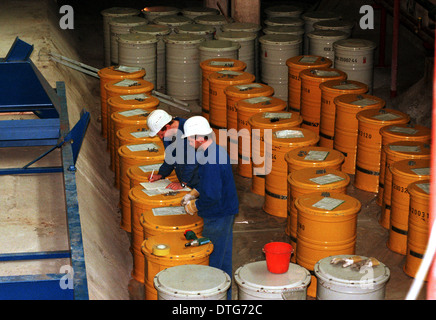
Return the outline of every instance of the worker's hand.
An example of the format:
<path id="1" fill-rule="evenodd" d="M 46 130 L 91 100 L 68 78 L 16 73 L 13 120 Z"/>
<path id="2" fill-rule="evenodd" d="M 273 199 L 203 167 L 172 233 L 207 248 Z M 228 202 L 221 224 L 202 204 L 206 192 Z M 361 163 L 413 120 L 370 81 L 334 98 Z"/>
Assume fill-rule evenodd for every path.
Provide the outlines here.
<path id="1" fill-rule="evenodd" d="M 162 179 L 162 175 L 158 174 L 154 174 L 151 176 L 150 174 L 149 178 L 149 182 L 152 182 Z"/>
<path id="2" fill-rule="evenodd" d="M 183 189 L 183 187 L 182 187 L 180 182 L 173 182 L 169 184 L 166 188 L 169 189 L 176 190 Z"/>
<path id="3" fill-rule="evenodd" d="M 195 199 L 199 197 L 199 194 L 197 190 L 196 189 L 192 189 L 189 193 L 184 196 L 181 201 L 181 205 L 184 206 L 190 201 Z"/>
<path id="4" fill-rule="evenodd" d="M 194 214 L 199 211 L 198 210 L 195 203 L 196 200 L 190 200 L 184 207 L 186 212 L 191 215 L 195 215 Z"/>

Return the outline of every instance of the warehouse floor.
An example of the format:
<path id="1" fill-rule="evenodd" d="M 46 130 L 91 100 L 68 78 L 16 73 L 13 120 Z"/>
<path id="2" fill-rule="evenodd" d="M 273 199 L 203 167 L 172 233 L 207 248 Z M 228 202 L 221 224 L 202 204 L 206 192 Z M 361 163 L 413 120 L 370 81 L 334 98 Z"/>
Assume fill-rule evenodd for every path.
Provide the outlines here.
<path id="1" fill-rule="evenodd" d="M 26 6 L 5 6 L 1 12 L 12 21 L 25 20 L 28 16 L 37 23 L 16 23 L 6 32 L 2 45 L 1 58 L 5 55 L 16 35 L 35 46 L 35 51 L 31 57 L 48 81 L 66 81 L 71 128 L 78 119 L 81 108 L 86 108 L 91 114 L 91 122 L 78 161 L 77 181 L 88 276 L 88 281 L 91 299 L 127 299 L 138 300 L 143 299 L 143 285 L 131 278 L 131 256 L 129 250 L 129 235 L 119 228 L 118 191 L 113 185 L 113 172 L 108 168 L 109 155 L 106 151 L 106 141 L 99 135 L 100 117 L 99 80 L 49 61 L 38 55 L 41 49 L 46 46 L 59 53 L 98 68 L 102 67 L 103 54 L 102 18 L 94 11 L 88 13 L 76 10 L 74 30 L 52 32 L 58 27 L 56 15 L 48 14 L 30 1 L 22 1 Z M 269 215 L 262 210 L 263 198 L 250 192 L 251 180 L 237 175 L 235 165 L 234 173 L 240 204 L 240 211 L 236 218 L 234 228 L 233 263 L 233 271 L 247 263 L 266 259 L 261 248 L 270 241 L 288 241 L 288 236 L 284 233 L 286 220 Z M 348 188 L 348 194 L 360 200 L 363 206 L 358 216 L 358 228 L 356 244 L 356 254 L 376 258 L 388 266 L 392 275 L 386 287 L 386 299 L 393 300 L 404 299 L 413 280 L 402 271 L 405 257 L 389 250 L 386 246 L 388 232 L 377 223 L 381 208 L 375 203 L 376 195 L 354 188 L 352 182 Z M 389 96 L 390 68 L 374 68 L 374 94 L 387 100 L 389 106 L 392 102 Z M 201 112 L 197 101 L 189 101 L 192 112 L 188 113 L 162 103 L 161 107 L 174 116 L 190 117 Z M 405 66 L 399 74 L 412 74 L 413 77 L 398 78 L 399 88 L 404 89 L 410 86 L 411 78 L 416 77 L 416 73 L 408 73 L 415 67 L 411 64 Z M 237 287 L 233 282 L 232 291 L 233 299 L 237 299 Z M 418 298 L 425 299 L 425 285 Z M 11 164 L 16 160 L 10 158 Z M 16 186 L 12 180 L 11 185 Z"/>

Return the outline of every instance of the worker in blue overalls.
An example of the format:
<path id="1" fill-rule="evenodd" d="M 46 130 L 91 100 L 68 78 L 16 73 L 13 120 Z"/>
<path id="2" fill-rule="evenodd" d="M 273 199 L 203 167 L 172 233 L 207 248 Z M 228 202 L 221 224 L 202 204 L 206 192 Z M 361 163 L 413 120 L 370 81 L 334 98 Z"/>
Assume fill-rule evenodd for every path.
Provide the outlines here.
<path id="1" fill-rule="evenodd" d="M 167 187 L 177 191 L 185 187 L 194 188 L 197 186 L 199 180 L 198 173 L 198 165 L 195 160 L 195 153 L 189 145 L 186 139 L 182 139 L 184 128 L 185 119 L 177 117 L 174 118 L 165 111 L 158 109 L 151 112 L 147 119 L 147 125 L 149 129 L 149 136 L 153 137 L 157 135 L 163 142 L 165 150 L 165 156 L 164 161 L 157 173 L 152 172 L 148 181 L 153 182 L 165 178 L 174 170 L 179 181 L 170 183 Z"/>
<path id="2" fill-rule="evenodd" d="M 203 219 L 204 225 L 202 236 L 210 239 L 214 246 L 213 251 L 209 259 L 209 265 L 220 269 L 224 271 L 232 278 L 232 259 L 233 225 L 235 216 L 238 212 L 239 208 L 239 203 L 231 165 L 229 156 L 224 148 L 216 144 L 213 138 L 212 130 L 207 120 L 201 116 L 194 116 L 185 121 L 183 137 L 188 139 L 190 145 L 196 149 L 196 157 L 199 164 L 199 182 L 196 188 L 186 195 L 180 203 L 185 206 L 186 212 L 190 214 L 197 213 Z M 227 292 L 229 301 L 231 298 L 231 288 Z"/>

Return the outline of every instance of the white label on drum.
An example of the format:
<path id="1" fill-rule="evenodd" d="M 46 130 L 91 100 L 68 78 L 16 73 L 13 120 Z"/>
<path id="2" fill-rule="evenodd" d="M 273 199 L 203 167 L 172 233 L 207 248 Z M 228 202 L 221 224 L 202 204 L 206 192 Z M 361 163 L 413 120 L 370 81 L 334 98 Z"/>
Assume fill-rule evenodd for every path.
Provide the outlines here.
<path id="1" fill-rule="evenodd" d="M 376 100 L 364 98 L 365 99 L 360 99 L 353 102 L 351 104 L 360 106 L 365 107 L 363 106 L 373 105 L 377 103 L 377 101 Z"/>
<path id="2" fill-rule="evenodd" d="M 331 87 L 337 89 L 342 90 L 350 90 L 357 89 L 361 88 L 361 87 L 357 85 L 352 83 L 347 83 L 349 84 L 342 84 L 333 86 Z"/>
<path id="3" fill-rule="evenodd" d="M 238 72 L 230 70 L 221 70 L 223 71 L 218 71 L 218 73 L 226 75 L 231 75 L 238 76 L 243 74 L 242 72 Z"/>
<path id="4" fill-rule="evenodd" d="M 255 104 L 264 102 L 272 100 L 270 97 L 265 97 L 261 96 L 263 97 L 258 97 L 246 99 L 242 100 L 244 101 L 251 104 Z"/>
<path id="5" fill-rule="evenodd" d="M 310 150 L 304 159 L 304 160 L 311 161 L 324 161 L 328 155 L 330 153 L 327 151 L 320 151 Z"/>
<path id="6" fill-rule="evenodd" d="M 116 86 L 125 87 L 136 86 L 140 84 L 138 81 L 136 81 L 128 79 L 125 79 L 121 81 L 114 84 Z"/>
<path id="7" fill-rule="evenodd" d="M 124 100 L 144 100 L 150 97 L 144 94 L 135 94 L 133 95 L 125 95 L 119 96 Z"/>
<path id="8" fill-rule="evenodd" d="M 344 200 L 342 200 L 328 197 L 324 197 L 324 198 L 312 205 L 312 207 L 314 207 L 328 210 L 332 210 L 339 206 L 340 205 L 346 201 Z"/>
<path id="9" fill-rule="evenodd" d="M 144 151 L 149 151 L 155 149 L 159 149 L 159 148 L 156 144 L 152 143 L 148 143 L 146 144 L 128 145 L 126 146 L 129 150 L 133 152 Z"/>
<path id="10" fill-rule="evenodd" d="M 417 168 L 411 169 L 414 173 L 421 176 L 426 175 L 430 175 L 430 168 L 428 167 L 424 168 Z"/>
<path id="11" fill-rule="evenodd" d="M 129 117 L 141 115 L 146 114 L 148 114 L 148 112 L 143 109 L 135 109 L 131 110 L 123 111 L 119 112 L 119 114 L 125 117 Z"/>
<path id="12" fill-rule="evenodd" d="M 334 71 L 330 71 L 320 70 L 315 69 L 311 72 L 317 76 L 327 77 L 331 77 L 338 76 L 340 75 L 338 72 Z"/>
<path id="13" fill-rule="evenodd" d="M 385 113 L 383 114 L 379 114 L 372 117 L 374 119 L 385 121 L 395 120 L 396 119 L 401 118 L 401 116 L 396 114 L 389 113 Z"/>
<path id="14" fill-rule="evenodd" d="M 140 168 L 143 172 L 147 173 L 145 172 L 152 172 L 154 170 L 157 172 L 160 168 L 162 164 L 152 164 L 150 165 L 145 165 L 139 166 L 139 170 Z"/>
<path id="15" fill-rule="evenodd" d="M 306 63 L 315 63 L 318 59 L 318 57 L 315 57 L 306 56 L 302 57 L 299 61 L 299 62 Z"/>
<path id="16" fill-rule="evenodd" d="M 411 128 L 404 127 L 392 126 L 393 127 L 389 128 L 389 131 L 393 132 L 402 133 L 409 135 L 415 135 L 418 131 L 418 130 Z"/>
<path id="17" fill-rule="evenodd" d="M 430 184 L 428 183 L 419 183 L 421 184 L 416 184 L 417 186 L 418 187 L 428 194 L 430 194 Z"/>
<path id="18" fill-rule="evenodd" d="M 293 138 L 304 138 L 304 135 L 302 131 L 296 130 L 283 130 L 275 132 L 275 136 L 280 139 Z"/>
<path id="19" fill-rule="evenodd" d="M 128 73 L 138 72 L 139 71 L 143 69 L 139 67 L 134 67 L 124 66 L 120 65 L 120 66 L 114 68 L 114 70 L 115 70 Z"/>
<path id="20" fill-rule="evenodd" d="M 245 91 L 250 90 L 254 88 L 262 88 L 262 86 L 263 85 L 259 84 L 254 83 L 254 84 L 237 85 L 235 85 L 236 88 L 241 91 Z"/>
<path id="21" fill-rule="evenodd" d="M 214 66 L 233 67 L 234 66 L 234 62 L 230 61 L 211 61 L 209 64 L 209 65 Z"/>
<path id="22" fill-rule="evenodd" d="M 292 117 L 292 113 L 277 113 L 265 112 L 263 116 L 264 118 L 271 119 L 275 118 L 284 119 L 290 119 Z"/>
<path id="23" fill-rule="evenodd" d="M 315 183 L 320 185 L 324 185 L 333 183 L 344 180 L 345 178 L 338 176 L 334 174 L 328 174 L 314 178 L 310 178 L 309 180 Z"/>
<path id="24" fill-rule="evenodd" d="M 186 212 L 183 206 L 175 206 L 173 207 L 164 207 L 152 208 L 153 215 L 156 216 L 161 216 L 180 215 L 184 215 L 187 213 Z"/>
<path id="25" fill-rule="evenodd" d="M 131 135 L 136 138 L 145 138 L 150 137 L 150 130 L 143 130 L 145 131 L 140 131 L 130 132 Z"/>
<path id="26" fill-rule="evenodd" d="M 420 146 L 404 146 L 394 145 L 390 145 L 389 148 L 390 150 L 400 152 L 421 152 L 421 150 Z"/>

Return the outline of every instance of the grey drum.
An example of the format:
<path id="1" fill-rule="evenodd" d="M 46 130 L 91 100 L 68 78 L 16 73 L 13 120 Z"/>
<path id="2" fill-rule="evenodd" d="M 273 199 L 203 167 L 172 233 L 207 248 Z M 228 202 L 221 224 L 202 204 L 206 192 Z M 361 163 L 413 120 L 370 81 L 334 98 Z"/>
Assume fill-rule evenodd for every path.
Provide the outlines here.
<path id="1" fill-rule="evenodd" d="M 302 18 L 305 22 L 304 27 L 305 27 L 304 48 L 304 54 L 308 55 L 309 49 L 309 41 L 307 37 L 308 33 L 314 30 L 313 24 L 320 21 L 338 20 L 341 19 L 341 15 L 338 14 L 334 12 L 326 11 L 312 11 L 302 14 Z"/>
<path id="2" fill-rule="evenodd" d="M 115 18 L 110 21 L 110 29 L 111 35 L 110 39 L 111 49 L 110 47 L 111 53 L 111 64 L 118 64 L 118 37 L 123 34 L 127 34 L 130 33 L 130 29 L 134 27 L 148 24 L 147 20 L 141 17 L 135 16 L 125 17 Z"/>
<path id="3" fill-rule="evenodd" d="M 345 19 L 340 19 L 342 20 L 332 20 L 320 21 L 313 24 L 313 28 L 316 30 L 330 30 L 343 31 L 347 33 L 351 36 L 352 30 L 355 24 L 353 21 Z"/>
<path id="4" fill-rule="evenodd" d="M 164 25 L 168 26 L 171 30 L 172 35 L 174 32 L 175 34 L 174 29 L 183 25 L 192 24 L 195 22 L 191 19 L 184 16 L 174 15 L 165 15 L 167 16 L 162 16 L 157 18 L 153 20 L 153 24 Z"/>
<path id="5" fill-rule="evenodd" d="M 155 36 L 158 40 L 157 44 L 156 65 L 156 85 L 155 87 L 157 91 L 165 92 L 165 42 L 163 41 L 163 37 L 171 32 L 170 28 L 168 26 L 160 25 L 149 24 L 132 28 L 130 33 L 146 34 Z"/>
<path id="6" fill-rule="evenodd" d="M 309 37 L 309 55 L 315 55 L 324 57 L 334 61 L 334 54 L 333 43 L 340 40 L 349 38 L 349 34 L 343 31 L 335 30 L 315 30 L 306 35 Z M 333 63 L 332 67 L 335 65 Z"/>
<path id="7" fill-rule="evenodd" d="M 198 45 L 205 41 L 204 37 L 198 35 L 184 34 L 173 34 L 165 37 L 164 40 L 166 44 L 166 93 L 175 98 L 182 100 L 192 100 L 199 99 L 200 85 L 200 62 Z"/>
<path id="8" fill-rule="evenodd" d="M 288 101 L 288 68 L 285 62 L 290 58 L 301 54 L 301 45 L 302 41 L 300 37 L 292 35 L 274 34 L 272 35 L 268 35 L 262 36 L 259 40 L 261 48 L 260 52 L 261 54 L 261 82 L 262 82 L 274 88 L 274 97 L 279 98 L 285 101 Z"/>
<path id="9" fill-rule="evenodd" d="M 199 16 L 210 15 L 217 15 L 219 14 L 219 10 L 214 8 L 204 7 L 186 7 L 188 8 L 183 8 L 181 12 L 183 16 L 193 19 L 194 19 Z"/>
<path id="10" fill-rule="evenodd" d="M 202 25 L 198 24 L 185 24 L 187 25 L 182 25 L 174 29 L 175 33 L 186 34 L 200 35 L 204 37 L 207 40 L 213 40 L 213 37 L 215 29 L 213 26 Z"/>
<path id="11" fill-rule="evenodd" d="M 114 7 L 105 9 L 100 12 L 103 17 L 104 48 L 105 66 L 110 66 L 111 62 L 110 53 L 110 21 L 115 18 L 121 17 L 132 16 L 138 16 L 140 13 L 139 9 L 120 7 Z"/>
<path id="12" fill-rule="evenodd" d="M 120 35 L 118 42 L 119 64 L 126 66 L 137 66 L 145 69 L 146 73 L 144 79 L 152 83 L 156 88 L 156 63 L 157 47 L 156 45 L 158 40 L 155 36 L 151 35 L 135 33 L 128 33 L 130 34 Z"/>
<path id="13" fill-rule="evenodd" d="M 202 15 L 204 16 L 199 16 L 194 19 L 195 23 L 212 26 L 215 28 L 215 34 L 217 34 L 221 33 L 221 27 L 226 24 L 227 24 L 234 21 L 230 21 L 232 19 L 228 17 L 229 21 L 226 18 L 222 15 Z"/>

